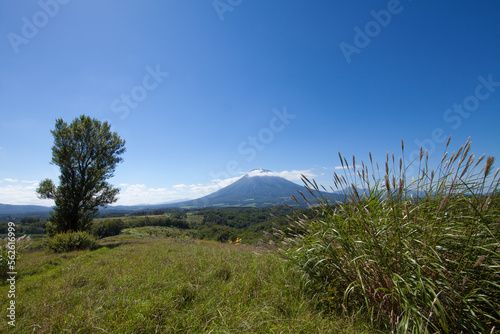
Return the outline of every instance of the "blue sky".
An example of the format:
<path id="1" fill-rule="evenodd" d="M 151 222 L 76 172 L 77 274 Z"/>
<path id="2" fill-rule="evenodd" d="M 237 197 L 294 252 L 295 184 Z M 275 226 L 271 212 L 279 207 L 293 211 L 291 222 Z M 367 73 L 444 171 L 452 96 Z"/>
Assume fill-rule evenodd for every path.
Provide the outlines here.
<path id="1" fill-rule="evenodd" d="M 387 151 L 400 154 L 401 138 L 405 141 L 406 159 L 412 158 L 422 144 L 429 151 L 431 162 L 440 161 L 447 137 L 452 136 L 452 148 L 457 149 L 470 135 L 473 153 L 500 156 L 500 2 L 492 0 L 466 1 L 391 0 L 387 1 L 332 1 L 208 0 L 134 1 L 60 0 L 16 1 L 0 0 L 0 203 L 51 205 L 50 201 L 37 199 L 34 193 L 37 183 L 47 177 L 57 181 L 58 169 L 50 164 L 55 118 L 70 122 L 82 113 L 111 123 L 114 130 L 125 140 L 127 149 L 111 183 L 121 188 L 119 204 L 159 203 L 177 199 L 200 197 L 216 190 L 255 168 L 266 168 L 299 184 L 301 172 L 327 186 L 332 185 L 332 174 L 339 165 L 338 152 L 367 161 L 369 150 L 376 160 L 383 162 Z"/>

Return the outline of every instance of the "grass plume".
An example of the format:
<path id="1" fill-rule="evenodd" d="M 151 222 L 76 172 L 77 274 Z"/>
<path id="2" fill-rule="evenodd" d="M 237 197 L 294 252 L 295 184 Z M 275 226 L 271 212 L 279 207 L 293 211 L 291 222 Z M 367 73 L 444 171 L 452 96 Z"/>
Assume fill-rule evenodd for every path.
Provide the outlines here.
<path id="1" fill-rule="evenodd" d="M 466 332 L 489 333 L 499 328 L 500 320 L 500 201 L 498 171 L 492 176 L 494 157 L 488 157 L 482 169 L 478 171 L 483 155 L 475 164 L 470 139 L 448 158 L 447 151 L 435 171 L 430 169 L 428 152 L 420 151 L 419 160 L 411 163 L 418 165 L 417 179 L 407 182 L 405 160 L 400 158 L 398 167 L 392 154 L 392 167 L 387 153 L 384 176 L 372 183 L 369 176 L 377 174 L 370 154 L 371 173 L 357 174 L 344 170 L 344 176 L 334 175 L 335 185 L 354 194 L 346 197 L 346 203 L 328 203 L 323 197 L 315 207 L 315 217 L 302 217 L 293 221 L 288 231 L 280 231 L 284 239 L 280 249 L 284 257 L 302 271 L 308 280 L 309 288 L 321 297 L 326 307 L 351 316 L 362 313 L 375 325 L 397 333 L 455 333 Z M 304 179 L 304 184 L 314 192 L 320 190 L 311 181 Z M 360 194 L 355 190 L 361 186 L 365 191 Z M 404 142 L 401 147 L 404 155 Z"/>

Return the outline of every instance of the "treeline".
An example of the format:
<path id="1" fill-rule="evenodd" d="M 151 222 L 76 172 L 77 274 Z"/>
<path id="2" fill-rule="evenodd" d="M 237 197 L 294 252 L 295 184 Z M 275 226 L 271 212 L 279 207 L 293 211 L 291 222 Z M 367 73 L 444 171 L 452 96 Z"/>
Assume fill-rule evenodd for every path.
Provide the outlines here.
<path id="1" fill-rule="evenodd" d="M 278 227 L 287 224 L 286 214 L 293 214 L 293 209 L 285 207 L 268 207 L 266 208 L 237 208 L 207 209 L 196 212 L 196 214 L 203 216 L 202 222 L 196 226 L 192 226 L 193 232 L 193 236 L 198 239 L 205 239 L 214 240 L 222 242 L 234 241 L 240 237 L 244 243 L 255 243 L 261 239 L 264 231 L 272 232 L 273 226 Z"/>
<path id="2" fill-rule="evenodd" d="M 286 207 L 268 207 L 266 208 L 214 208 L 197 210 L 165 209 L 146 210 L 134 212 L 125 216 L 99 219 L 93 221 L 91 232 L 100 238 L 118 235 L 123 229 L 150 226 L 169 227 L 179 229 L 183 234 L 196 239 L 213 240 L 223 242 L 234 241 L 240 237 L 244 243 L 253 244 L 262 238 L 264 231 L 272 233 L 273 227 L 278 228 L 286 226 L 290 220 L 286 217 L 299 213 L 305 213 L 309 210 Z M 26 217 L 16 221 L 16 232 L 20 234 L 45 234 L 47 220 L 43 220 L 38 217 Z M 7 233 L 7 222 L 0 224 L 0 235 Z M 188 217 L 195 217 L 198 219 L 192 219 Z"/>
<path id="3" fill-rule="evenodd" d="M 211 209 L 199 211 L 198 214 L 204 216 L 203 224 L 208 224 L 212 223 L 217 225 L 233 227 L 239 229 L 245 228 L 255 224 L 261 223 L 269 220 L 271 214 L 276 213 L 282 215 L 282 213 L 278 213 L 277 209 L 273 208 L 229 208 L 225 209 Z"/>
<path id="4" fill-rule="evenodd" d="M 91 232 L 98 237 L 102 238 L 119 234 L 123 229 L 150 226 L 172 227 L 182 229 L 189 229 L 190 227 L 188 222 L 184 219 L 166 216 L 162 217 L 152 217 L 147 216 L 133 219 L 124 219 L 118 218 L 98 220 L 93 222 Z"/>
<path id="5" fill-rule="evenodd" d="M 95 221 L 92 232 L 100 237 L 105 237 L 119 234 L 121 230 L 128 228 L 151 226 L 162 226 L 176 228 L 182 230 L 182 234 L 197 239 L 213 240 L 223 242 L 234 241 L 239 238 L 245 243 L 253 244 L 261 240 L 265 231 L 272 233 L 273 228 L 281 228 L 288 224 L 289 217 L 299 212 L 304 213 L 308 210 L 286 207 L 268 207 L 266 208 L 215 208 L 196 210 L 151 210 L 135 213 L 121 219 L 106 219 Z M 155 216 L 145 216 L 145 214 L 151 214 Z M 190 219 L 190 217 L 197 217 L 197 219 Z M 166 214 L 160 217 L 155 215 Z"/>
<path id="6" fill-rule="evenodd" d="M 48 212 L 32 212 L 28 213 L 22 213 L 4 214 L 0 214 L 0 224 L 4 223 L 13 222 L 17 222 L 21 220 L 23 218 L 40 218 L 40 220 L 46 220 L 50 218 L 50 213 Z"/>
<path id="7" fill-rule="evenodd" d="M 46 234 L 46 226 L 47 220 L 39 217 L 24 217 L 17 220 L 12 220 L 16 222 L 15 223 L 16 235 L 25 234 Z M 8 233 L 8 222 L 6 221 L 4 222 L 0 222 L 0 235 Z"/>
<path id="8" fill-rule="evenodd" d="M 150 216 L 167 214 L 172 217 L 179 218 L 185 218 L 186 216 L 186 210 L 178 209 L 150 209 L 152 210 L 147 210 L 135 211 L 129 214 L 131 216 Z"/>

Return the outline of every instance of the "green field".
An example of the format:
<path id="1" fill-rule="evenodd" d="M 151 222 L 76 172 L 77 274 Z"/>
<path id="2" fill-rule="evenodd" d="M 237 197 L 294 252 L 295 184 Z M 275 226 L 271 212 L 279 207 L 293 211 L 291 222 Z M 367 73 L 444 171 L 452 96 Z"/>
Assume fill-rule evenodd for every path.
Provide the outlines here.
<path id="1" fill-rule="evenodd" d="M 363 324 L 359 325 L 321 312 L 309 296 L 301 288 L 301 277 L 273 253 L 255 247 L 205 241 L 147 236 L 147 227 L 102 240 L 100 244 L 108 244 L 93 251 L 80 251 L 61 254 L 48 253 L 42 250 L 25 252 L 18 263 L 18 274 L 16 284 L 16 327 L 7 326 L 6 307 L 1 308 L 0 317 L 5 320 L 0 323 L 0 331 L 12 333 L 358 333 L 369 332 Z M 4 284 L 0 289 L 0 305 L 8 305 L 8 286 Z"/>

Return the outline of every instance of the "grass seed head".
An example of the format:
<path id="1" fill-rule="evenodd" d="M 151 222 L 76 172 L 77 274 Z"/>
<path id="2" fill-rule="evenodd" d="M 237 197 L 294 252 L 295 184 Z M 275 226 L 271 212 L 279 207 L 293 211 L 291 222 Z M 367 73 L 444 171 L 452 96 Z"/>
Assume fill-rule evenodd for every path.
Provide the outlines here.
<path id="1" fill-rule="evenodd" d="M 399 182 L 399 186 L 398 195 L 401 195 L 404 187 L 404 177 L 400 178 Z"/>
<path id="2" fill-rule="evenodd" d="M 479 164 L 483 159 L 484 159 L 485 155 L 484 153 L 477 161 L 474 167 L 475 169 Z"/>
<path id="3" fill-rule="evenodd" d="M 448 152 L 446 152 L 443 156 L 440 163 L 444 163 L 443 162 L 446 158 L 448 154 Z"/>
<path id="4" fill-rule="evenodd" d="M 457 160 L 460 155 L 460 154 L 462 151 L 464 147 L 463 144 L 456 153 L 456 154 L 454 158 L 453 163 Z"/>
<path id="5" fill-rule="evenodd" d="M 475 268 L 481 265 L 485 261 L 486 257 L 487 256 L 483 255 L 479 257 L 474 265 L 474 269 Z"/>
<path id="6" fill-rule="evenodd" d="M 448 194 L 447 193 L 441 202 L 440 206 L 438 210 L 438 212 L 444 211 L 446 209 L 450 195 Z"/>
<path id="7" fill-rule="evenodd" d="M 494 162 L 494 158 L 495 157 L 491 156 L 489 158 L 488 156 L 486 163 L 485 162 L 484 173 L 484 177 L 486 178 L 489 174 L 491 170 L 491 168 Z"/>
<path id="8" fill-rule="evenodd" d="M 388 195 L 389 197 L 390 195 L 391 190 L 390 186 L 390 183 L 388 175 L 385 175 L 385 183 Z"/>

